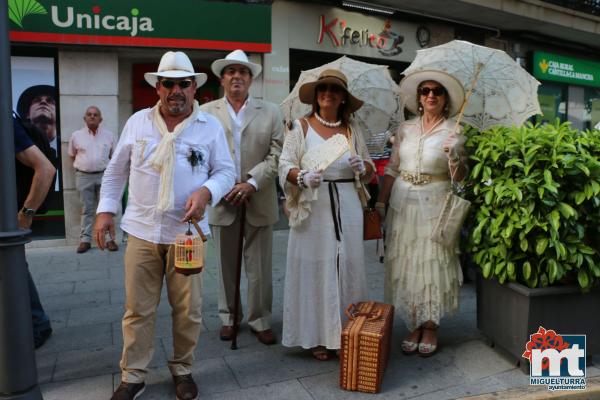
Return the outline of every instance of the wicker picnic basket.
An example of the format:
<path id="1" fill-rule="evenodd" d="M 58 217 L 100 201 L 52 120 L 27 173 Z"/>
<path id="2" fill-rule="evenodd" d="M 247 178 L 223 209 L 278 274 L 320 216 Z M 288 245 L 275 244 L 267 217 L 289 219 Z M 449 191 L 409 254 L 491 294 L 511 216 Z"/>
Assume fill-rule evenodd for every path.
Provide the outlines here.
<path id="1" fill-rule="evenodd" d="M 393 322 L 394 309 L 392 305 L 370 301 L 350 305 L 345 312 L 349 319 L 344 325 L 341 336 L 340 367 L 340 387 L 347 390 L 374 393 L 379 392 L 385 369 L 387 364 L 390 348 L 390 341 Z"/>

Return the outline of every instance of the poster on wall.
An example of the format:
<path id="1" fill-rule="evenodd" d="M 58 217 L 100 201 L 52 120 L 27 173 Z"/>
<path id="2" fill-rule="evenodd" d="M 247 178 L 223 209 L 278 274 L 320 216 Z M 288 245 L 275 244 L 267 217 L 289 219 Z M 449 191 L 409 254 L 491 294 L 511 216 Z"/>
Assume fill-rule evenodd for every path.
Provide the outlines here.
<path id="1" fill-rule="evenodd" d="M 28 130 L 36 130 L 42 140 L 46 140 L 49 145 L 45 153 L 57 170 L 55 185 L 49 192 L 47 199 L 42 210 L 34 218 L 32 228 L 33 236 L 37 238 L 65 238 L 64 212 L 62 186 L 60 132 L 58 121 L 58 92 L 56 88 L 55 57 L 43 57 L 11 56 L 12 96 L 13 111 L 21 120 Z"/>

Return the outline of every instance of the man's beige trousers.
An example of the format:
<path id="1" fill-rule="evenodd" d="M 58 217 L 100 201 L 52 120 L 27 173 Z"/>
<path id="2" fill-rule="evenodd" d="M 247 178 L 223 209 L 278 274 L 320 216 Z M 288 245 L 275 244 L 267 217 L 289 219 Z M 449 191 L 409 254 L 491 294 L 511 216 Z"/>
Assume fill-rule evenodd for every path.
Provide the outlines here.
<path id="1" fill-rule="evenodd" d="M 142 383 L 153 355 L 155 339 L 154 332 L 157 306 L 160 300 L 163 278 L 166 280 L 168 299 L 172 309 L 173 356 L 168 363 L 172 375 L 181 375 L 190 374 L 194 351 L 201 328 L 202 286 L 202 273 L 188 276 L 174 272 L 174 246 L 152 243 L 130 235 L 128 241 L 125 256 L 125 288 L 126 292 L 125 311 L 122 323 L 124 345 L 120 365 L 122 372 L 122 381 L 133 383 Z"/>

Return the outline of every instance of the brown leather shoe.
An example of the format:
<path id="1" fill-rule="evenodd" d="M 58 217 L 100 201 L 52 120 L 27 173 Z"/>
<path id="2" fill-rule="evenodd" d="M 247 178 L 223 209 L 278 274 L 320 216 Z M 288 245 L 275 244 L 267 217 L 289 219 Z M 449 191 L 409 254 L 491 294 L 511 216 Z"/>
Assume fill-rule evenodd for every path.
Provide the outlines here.
<path id="1" fill-rule="evenodd" d="M 145 385 L 143 382 L 138 384 L 132 383 L 122 382 L 113 394 L 110 400 L 134 400 L 141 396 L 145 389 Z"/>
<path id="2" fill-rule="evenodd" d="M 267 329 L 262 331 L 256 331 L 252 329 L 252 333 L 254 333 L 259 341 L 264 344 L 267 345 L 272 345 L 276 343 L 277 339 L 275 335 L 271 329 Z"/>
<path id="3" fill-rule="evenodd" d="M 91 247 L 91 244 L 88 242 L 81 242 L 78 247 L 76 251 L 79 255 L 80 254 L 87 252 Z"/>
<path id="4" fill-rule="evenodd" d="M 112 240 L 106 243 L 106 246 L 109 251 L 118 251 L 118 245 L 114 242 L 116 241 Z"/>
<path id="5" fill-rule="evenodd" d="M 221 340 L 226 341 L 231 341 L 233 338 L 234 333 L 234 329 L 233 326 L 229 326 L 223 325 L 220 330 L 220 331 L 219 335 Z"/>
<path id="6" fill-rule="evenodd" d="M 195 400 L 199 399 L 197 386 L 194 381 L 191 374 L 186 375 L 173 376 L 175 386 L 176 396 L 177 400 Z"/>

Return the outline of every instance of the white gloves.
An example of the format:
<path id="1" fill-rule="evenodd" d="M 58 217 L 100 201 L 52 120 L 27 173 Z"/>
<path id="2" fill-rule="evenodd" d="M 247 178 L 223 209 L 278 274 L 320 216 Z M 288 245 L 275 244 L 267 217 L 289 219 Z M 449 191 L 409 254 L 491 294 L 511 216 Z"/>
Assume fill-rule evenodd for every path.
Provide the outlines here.
<path id="1" fill-rule="evenodd" d="M 366 173 L 366 167 L 365 167 L 363 159 L 358 155 L 354 155 L 349 158 L 349 162 L 351 167 L 355 173 L 357 173 L 362 176 Z"/>
<path id="2" fill-rule="evenodd" d="M 306 187 L 315 188 L 319 187 L 322 181 L 322 171 L 318 170 L 320 171 L 312 171 L 308 172 L 303 175 L 303 182 Z"/>

